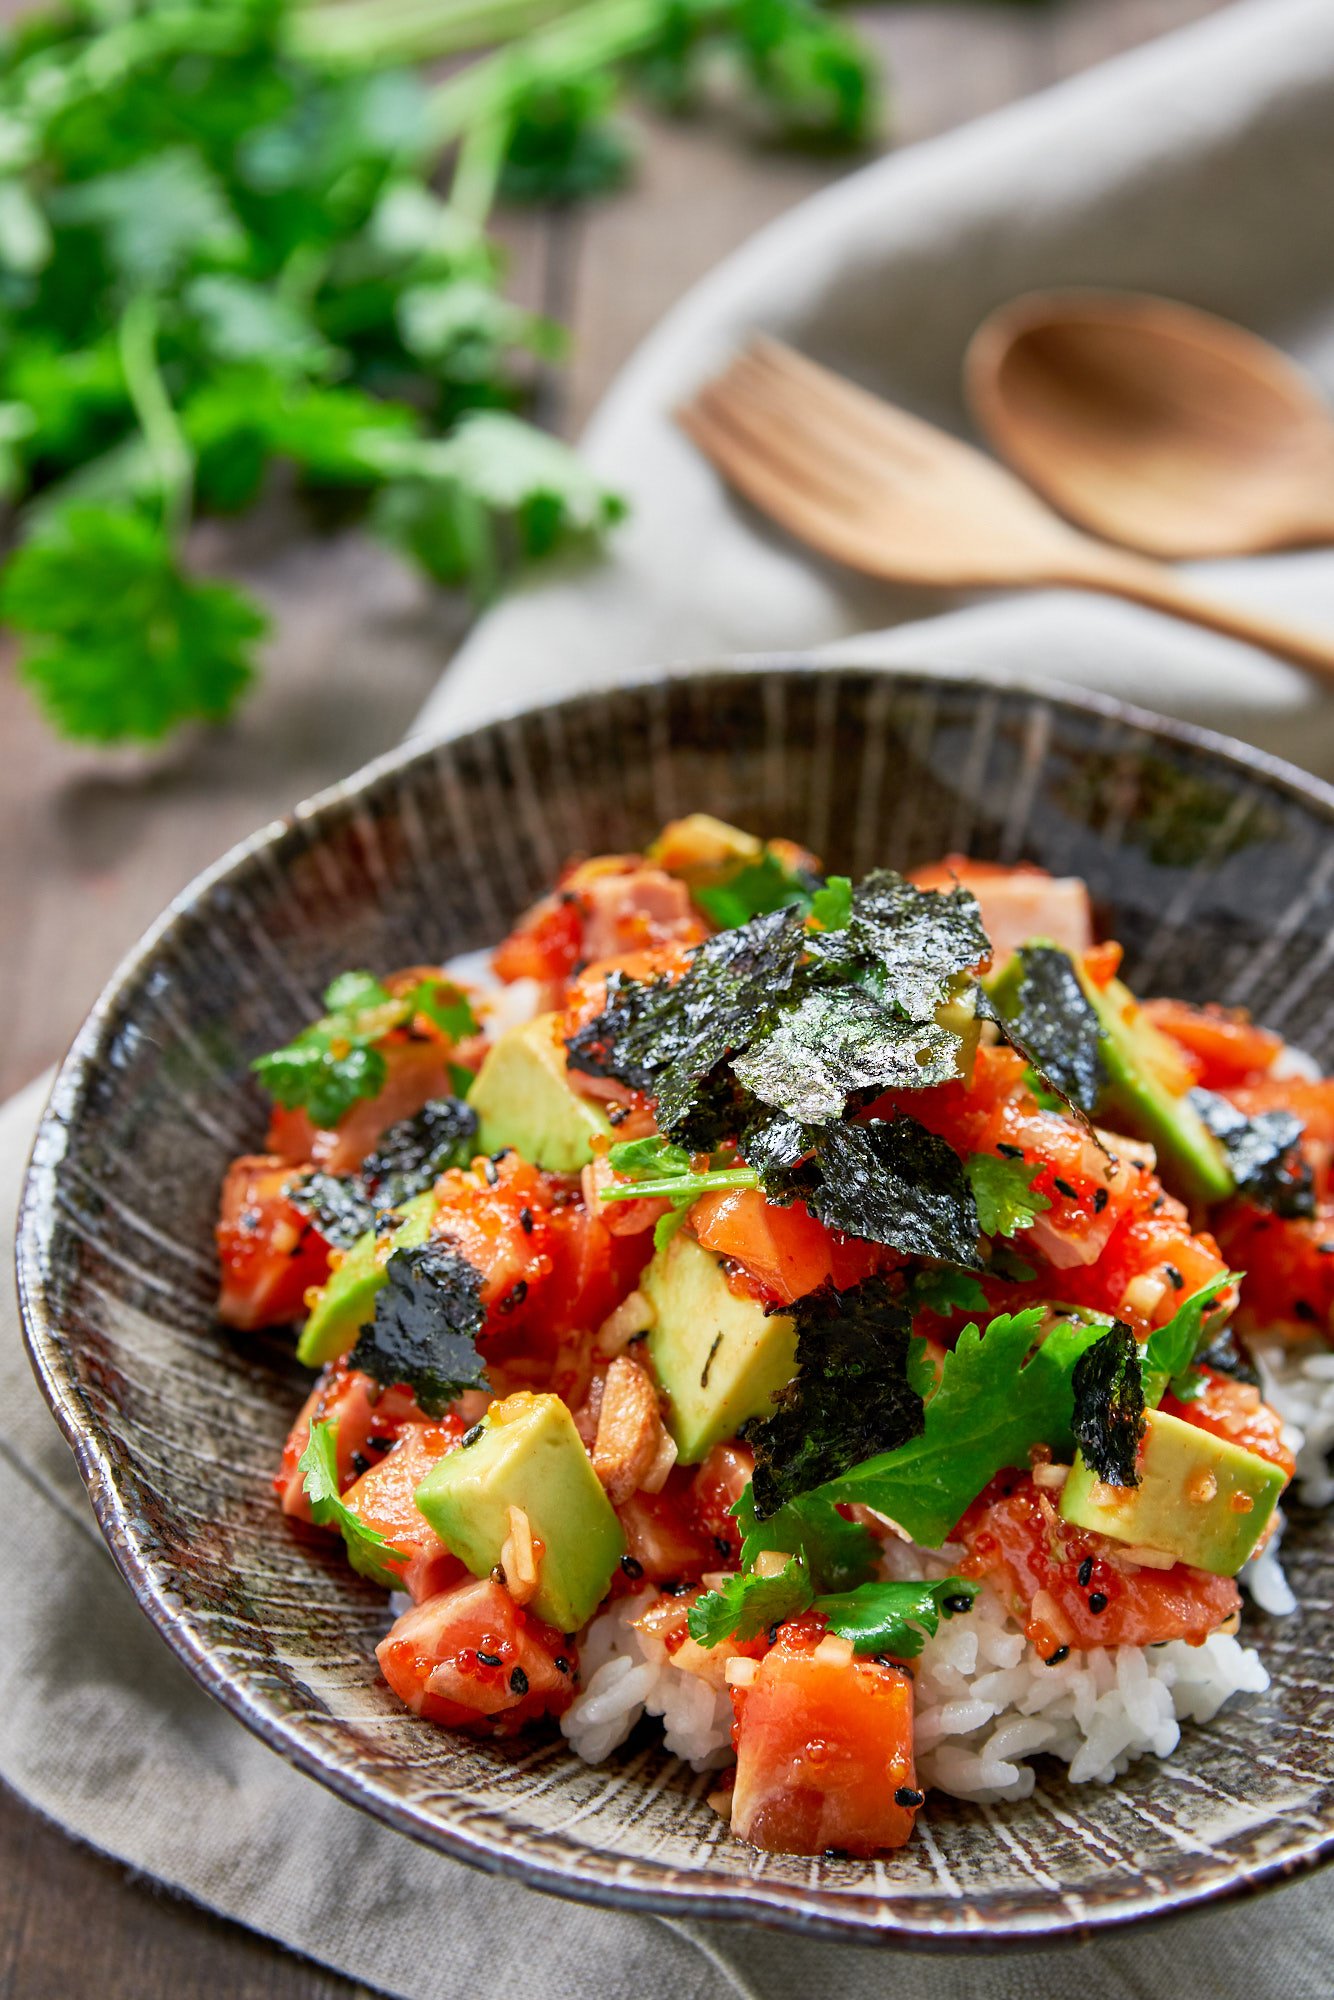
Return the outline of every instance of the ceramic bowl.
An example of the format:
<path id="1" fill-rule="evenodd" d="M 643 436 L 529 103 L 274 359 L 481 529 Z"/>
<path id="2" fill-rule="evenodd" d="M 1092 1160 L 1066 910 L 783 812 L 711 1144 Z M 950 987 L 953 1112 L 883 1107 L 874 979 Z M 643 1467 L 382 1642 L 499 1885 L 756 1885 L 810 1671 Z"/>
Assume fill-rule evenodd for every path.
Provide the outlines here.
<path id="1" fill-rule="evenodd" d="M 983 1810 L 934 1796 L 913 1843 L 881 1862 L 765 1856 L 733 1841 L 705 1801 L 710 1782 L 679 1766 L 645 1728 L 600 1770 L 578 1763 L 558 1735 L 484 1744 L 428 1726 L 400 1708 L 377 1678 L 373 1647 L 385 1627 L 385 1602 L 321 1539 L 279 1517 L 269 1479 L 303 1387 L 284 1336 L 234 1336 L 215 1323 L 212 1221 L 228 1158 L 261 1144 L 266 1112 L 246 1065 L 317 1012 L 320 989 L 338 969 L 443 959 L 497 939 L 572 853 L 637 848 L 666 819 L 698 807 L 807 844 L 843 873 L 955 852 L 1042 864 L 1087 878 L 1102 922 L 1124 943 L 1133 987 L 1245 1005 L 1328 1065 L 1334 1062 L 1334 790 L 1231 743 L 1052 686 L 824 668 L 789 660 L 754 670 L 698 672 L 531 710 L 439 745 L 405 749 L 263 829 L 180 897 L 107 987 L 62 1068 L 36 1147 L 22 1223 L 21 1268 L 28 1342 L 42 1387 L 77 1457 L 109 1546 L 145 1612 L 203 1685 L 283 1755 L 358 1805 L 453 1856 L 593 1903 L 744 1919 L 834 1936 L 946 1947 L 1051 1939 L 1204 1903 L 1312 1865 L 1334 1846 L 1334 1536 L 1298 1513 L 1283 1552 L 1303 1610 L 1284 1622 L 1246 1614 L 1274 1682 L 1270 1692 L 1185 1731 L 1174 1759 L 1143 1758 L 1112 1788 L 1071 1786 L 1048 1764 L 1027 1802 Z"/>

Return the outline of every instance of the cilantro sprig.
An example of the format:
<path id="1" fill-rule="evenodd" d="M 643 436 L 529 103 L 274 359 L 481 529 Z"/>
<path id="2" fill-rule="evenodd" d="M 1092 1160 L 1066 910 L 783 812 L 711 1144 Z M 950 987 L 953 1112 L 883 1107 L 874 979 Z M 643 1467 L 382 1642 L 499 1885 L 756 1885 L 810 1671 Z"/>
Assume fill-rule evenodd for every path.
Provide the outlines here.
<path id="1" fill-rule="evenodd" d="M 823 1499 L 868 1506 L 892 1519 L 924 1546 L 940 1546 L 990 1479 L 1007 1467 L 1026 1467 L 1032 1445 L 1043 1443 L 1060 1455 L 1073 1451 L 1073 1372 L 1081 1354 L 1107 1331 L 1108 1321 L 1051 1314 L 1035 1306 L 1020 1313 L 993 1317 L 984 1331 L 974 1322 L 964 1328 L 954 1349 L 944 1355 L 937 1387 L 926 1399 L 921 1433 L 894 1449 L 868 1458 L 819 1489 Z"/>
<path id="2" fill-rule="evenodd" d="M 425 978 L 401 995 L 393 995 L 368 971 L 351 971 L 337 976 L 322 996 L 327 1012 L 282 1048 L 253 1060 L 251 1067 L 266 1090 L 285 1109 L 303 1108 L 317 1127 L 334 1127 L 359 1099 L 375 1097 L 386 1083 L 387 1063 L 379 1044 L 388 1034 L 422 1014 L 453 1042 L 477 1032 L 477 1021 L 465 994 L 448 980 Z"/>
<path id="3" fill-rule="evenodd" d="M 974 1154 L 964 1164 L 964 1171 L 976 1203 L 979 1230 L 986 1236 L 1012 1236 L 1032 1226 L 1037 1217 L 1051 1207 L 1050 1198 L 1032 1188 L 1032 1182 L 1041 1169 L 1040 1165 L 992 1154 Z"/>
<path id="4" fill-rule="evenodd" d="M 339 1488 L 337 1450 L 337 1422 L 322 1421 L 312 1424 L 308 1443 L 298 1462 L 298 1470 L 303 1476 L 303 1488 L 311 1503 L 311 1514 L 315 1524 L 337 1526 L 342 1533 L 352 1567 L 372 1581 L 390 1590 L 400 1587 L 402 1558 L 391 1543 L 361 1520 L 360 1516 L 343 1501 Z"/>
<path id="5" fill-rule="evenodd" d="M 561 332 L 503 295 L 504 257 L 486 227 L 498 194 L 565 201 L 612 186 L 630 164 L 615 112 L 632 86 L 683 105 L 712 89 L 721 62 L 748 117 L 758 109 L 776 136 L 857 143 L 876 114 L 875 66 L 861 41 L 813 0 L 510 0 L 500 7 L 441 0 L 175 0 L 167 6 L 69 0 L 17 25 L 0 46 L 0 263 L 0 495 L 17 513 L 17 544 L 0 587 L 0 612 L 22 638 L 21 675 L 59 732 L 93 742 L 156 741 L 186 721 L 221 722 L 253 685 L 266 618 L 250 595 L 191 569 L 189 530 L 197 515 L 251 507 L 276 467 L 362 511 L 375 532 L 435 579 L 487 599 L 518 566 L 556 551 L 595 548 L 625 510 L 573 453 L 516 415 L 536 371 L 562 352 Z M 434 86 L 397 65 L 455 56 L 499 43 Z M 435 191 L 442 162 L 453 168 L 447 196 Z"/>
<path id="6" fill-rule="evenodd" d="M 969 1611 L 981 1585 L 954 1575 L 934 1580 L 888 1580 L 868 1582 L 846 1592 L 815 1594 L 803 1565 L 795 1560 L 773 1575 L 737 1572 L 697 1599 L 687 1615 L 688 1630 L 696 1643 L 709 1649 L 729 1637 L 743 1643 L 811 1608 L 823 1614 L 828 1631 L 849 1641 L 857 1653 L 904 1659 L 919 1656 L 928 1637 L 936 1636 L 941 1620 Z"/>

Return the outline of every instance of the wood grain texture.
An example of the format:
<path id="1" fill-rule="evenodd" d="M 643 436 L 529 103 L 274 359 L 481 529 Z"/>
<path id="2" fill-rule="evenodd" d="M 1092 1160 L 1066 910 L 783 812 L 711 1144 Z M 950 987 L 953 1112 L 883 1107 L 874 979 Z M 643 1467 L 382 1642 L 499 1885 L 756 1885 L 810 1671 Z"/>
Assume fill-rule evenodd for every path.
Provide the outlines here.
<path id="1" fill-rule="evenodd" d="M 282 624 L 262 694 L 233 729 L 183 744 L 158 761 L 99 759 L 55 743 L 15 682 L 8 653 L 0 661 L 0 993 L 0 1088 L 7 1094 L 60 1054 L 116 960 L 170 897 L 234 839 L 398 739 L 462 630 L 463 615 L 365 545 L 309 543 L 287 533 L 276 550 L 258 527 L 225 555 L 264 589 Z M 578 218 L 521 219 L 505 225 L 519 289 L 572 323 L 576 359 L 562 384 L 547 389 L 546 414 L 565 434 L 575 435 L 610 377 L 667 305 L 750 232 L 843 170 L 839 164 L 744 151 L 723 133 L 647 125 L 641 174 L 634 189 Z M 275 2000 L 352 2000 L 359 1990 L 127 1877 L 112 1863 L 70 1843 L 7 1794 L 0 1801 L 0 1996 L 36 2000 L 95 1991 L 106 2000 L 266 1995 Z M 1223 0 L 1068 0 L 1055 7 L 996 6 L 862 7 L 855 12 L 894 68 L 895 135 L 900 144 L 926 138 L 1216 9 Z M 78 1924 L 51 1919 L 78 1910 Z"/>

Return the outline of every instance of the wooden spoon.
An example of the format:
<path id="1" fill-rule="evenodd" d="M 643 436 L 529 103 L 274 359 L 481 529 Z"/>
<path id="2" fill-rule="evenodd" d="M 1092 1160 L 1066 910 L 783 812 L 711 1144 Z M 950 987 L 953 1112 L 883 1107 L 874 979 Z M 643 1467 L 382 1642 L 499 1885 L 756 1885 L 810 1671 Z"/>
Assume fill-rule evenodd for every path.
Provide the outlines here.
<path id="1" fill-rule="evenodd" d="M 1063 584 L 1120 594 L 1262 647 L 1334 682 L 1334 635 L 1312 633 L 1213 597 L 1143 556 L 1095 540 L 1067 524 L 1004 467 L 967 444 L 770 339 L 757 339 L 676 413 L 678 423 L 735 487 L 797 537 L 828 556 L 869 574 L 902 582 L 954 587 L 1014 587 Z"/>
<path id="2" fill-rule="evenodd" d="M 965 361 L 965 382 L 974 417 L 989 439 L 1028 482 L 1070 517 L 1104 537 L 1167 559 L 1237 554 L 1334 541 L 1334 417 L 1306 376 L 1279 349 L 1224 320 L 1169 300 L 1140 294 L 1076 290 L 1028 294 L 992 313 L 973 337 Z"/>

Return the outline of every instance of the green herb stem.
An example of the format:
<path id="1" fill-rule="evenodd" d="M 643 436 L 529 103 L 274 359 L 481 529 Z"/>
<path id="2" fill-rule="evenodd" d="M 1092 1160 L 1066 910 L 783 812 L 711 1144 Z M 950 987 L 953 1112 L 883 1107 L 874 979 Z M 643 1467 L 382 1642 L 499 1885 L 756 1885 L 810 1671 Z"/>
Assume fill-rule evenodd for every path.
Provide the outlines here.
<path id="1" fill-rule="evenodd" d="M 479 48 L 501 45 L 544 26 L 568 12 L 577 0 L 341 0 L 341 4 L 310 4 L 292 16 L 288 30 L 289 45 L 298 55 L 339 64 L 375 65 L 428 60 Z"/>
<path id="2" fill-rule="evenodd" d="M 502 114 L 481 119 L 469 127 L 458 150 L 450 196 L 450 206 L 457 216 L 480 229 L 484 226 L 495 202 L 513 128 L 512 117 Z"/>
<path id="3" fill-rule="evenodd" d="M 120 321 L 119 346 L 127 391 L 151 458 L 161 498 L 163 527 L 172 541 L 178 539 L 188 521 L 193 473 L 193 459 L 165 385 L 157 360 L 158 311 L 150 295 L 140 292 L 127 306 Z"/>
<path id="4" fill-rule="evenodd" d="M 600 1190 L 600 1199 L 604 1201 L 663 1198 L 678 1201 L 685 1199 L 693 1201 L 696 1195 L 717 1189 L 750 1188 L 759 1186 L 759 1176 L 754 1170 L 746 1168 L 709 1170 L 696 1175 L 648 1179 Z"/>

